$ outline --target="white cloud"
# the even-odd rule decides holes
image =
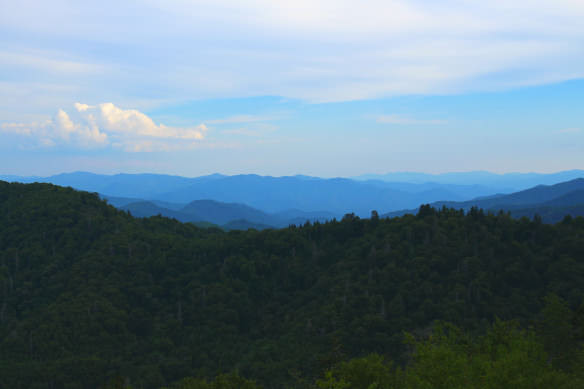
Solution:
[[[131,109],[122,109],[111,103],[104,103],[94,106],[75,102],[75,110],[72,117],[61,108],[53,118],[43,122],[23,123],[4,123],[0,125],[0,133],[11,134],[25,138],[28,147],[50,147],[58,145],[66,145],[85,148],[107,147],[108,146],[132,152],[159,151],[169,151],[194,147],[197,141],[203,140],[207,128],[204,123],[194,127],[173,127],[155,123],[151,118],[139,111]]]
[[[127,110],[121,109],[110,103],[103,103],[92,109],[85,109],[78,112],[84,113],[88,121],[95,121],[110,132],[115,133],[150,138],[193,140],[198,140],[202,139],[207,128],[205,124],[190,128],[170,127],[162,124],[158,125],[150,118],[146,115],[136,110]]]
[[[97,127],[87,123],[74,123],[65,111],[59,110],[54,118],[42,122],[24,123],[4,123],[0,125],[0,133],[13,134],[25,138],[25,142],[26,147],[50,147],[60,144],[69,144],[87,148],[103,146],[108,144],[108,136]]]
[[[400,115],[394,114],[388,115],[381,115],[376,118],[377,123],[389,124],[412,125],[435,125],[444,124],[447,122],[443,120],[433,119],[418,119]]]
[[[74,105],[77,111],[82,112],[86,111],[90,108],[93,108],[89,106],[89,105],[76,102]]]

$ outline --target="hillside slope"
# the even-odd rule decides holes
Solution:
[[[449,320],[470,331],[481,331],[496,317],[530,323],[541,308],[544,295],[553,291],[575,307],[584,302],[584,219],[568,219],[556,225],[512,219],[505,215],[489,216],[474,210],[467,215],[455,210],[436,211],[424,206],[418,215],[400,218],[364,220],[348,215],[341,221],[280,230],[224,232],[216,229],[202,229],[161,217],[137,219],[113,208],[94,195],[45,184],[0,184],[0,385],[9,388],[54,388],[77,387],[96,388],[117,374],[128,378],[135,387],[156,388],[186,376],[210,376],[235,369],[272,389],[295,384],[295,376],[314,377],[333,360],[378,352],[399,361],[404,359],[403,330],[424,332],[435,319]]]

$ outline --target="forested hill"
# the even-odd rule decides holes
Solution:
[[[339,221],[275,230],[225,231],[201,228],[160,217],[136,219],[106,204],[95,195],[46,184],[10,184],[0,181],[0,388],[97,388],[115,376],[123,376],[137,388],[157,388],[187,376],[212,377],[218,373],[236,370],[269,388],[300,387],[340,360],[376,352],[400,362],[407,360],[402,331],[425,334],[434,320],[442,319],[479,334],[496,318],[517,319],[525,326],[536,321],[546,295],[556,293],[574,310],[584,302],[584,218],[566,218],[555,226],[525,219],[515,220],[506,215],[487,215],[475,209],[468,212],[421,207],[419,214],[390,219],[361,219],[349,214]]]

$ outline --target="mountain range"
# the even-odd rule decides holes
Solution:
[[[575,169],[553,173],[512,173],[498,174],[486,171],[456,172],[437,174],[432,174],[412,172],[398,172],[383,174],[368,174],[354,177],[354,179],[363,181],[372,180],[378,180],[388,182],[414,183],[415,184],[431,182],[440,184],[461,185],[475,184],[493,188],[506,189],[498,191],[502,193],[509,193],[524,190],[539,185],[552,185],[558,183],[572,180],[578,178],[584,177],[584,170]]]
[[[306,212],[298,210],[292,210],[271,214],[262,211],[239,203],[225,203],[212,200],[196,200],[178,208],[176,204],[167,203],[156,201],[147,201],[139,200],[123,203],[118,199],[111,200],[105,197],[108,202],[122,210],[128,211],[135,217],[147,217],[159,215],[175,219],[182,222],[209,222],[228,230],[233,229],[244,229],[251,228],[260,229],[278,227],[276,228],[286,227],[292,224],[296,225],[303,224],[307,221],[313,222],[331,220],[338,215],[326,212]]]
[[[288,225],[339,218],[349,212],[361,217],[368,217],[373,209],[383,216],[392,216],[415,212],[421,204],[469,209],[473,206],[495,211],[502,209],[511,211],[514,216],[532,216],[537,213],[543,216],[545,221],[557,221],[566,214],[581,215],[582,195],[579,184],[584,176],[584,170],[572,170],[552,174],[522,173],[497,174],[486,172],[451,173],[436,175],[420,173],[392,173],[385,175],[370,175],[353,178],[322,178],[299,175],[280,177],[252,175],[238,175],[230,176],[215,174],[193,178],[155,174],[127,174],[105,175],[83,172],[66,173],[47,177],[0,176],[0,180],[22,182],[44,182],[96,193],[116,207],[139,217],[146,217],[160,214],[184,222],[200,223],[204,221],[225,228],[252,228],[283,227]]]
[[[373,209],[384,212],[419,206],[419,204],[442,200],[466,200],[481,196],[502,192],[506,192],[507,188],[488,187],[477,184],[405,183],[376,180],[361,181],[344,178],[332,178],[328,179],[304,176],[277,177],[253,175],[243,175],[227,176],[216,174],[193,178],[151,174],[120,174],[109,176],[83,172],[75,172],[46,177],[28,177],[0,176],[3,180],[27,183],[34,182],[45,182],[91,192],[96,192],[106,196],[160,201],[185,205],[195,200],[212,200],[228,203],[242,203],[267,213],[285,212],[295,209],[310,212],[320,212],[324,211],[339,215],[353,212],[360,216],[368,216]]]

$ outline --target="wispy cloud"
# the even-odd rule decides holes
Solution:
[[[193,127],[173,127],[155,123],[150,117],[137,110],[120,108],[111,103],[103,103],[94,106],[75,102],[75,109],[71,115],[60,108],[54,117],[41,122],[25,123],[4,123],[0,125],[0,132],[13,135],[25,139],[27,147],[40,147],[71,146],[81,148],[95,148],[112,147],[131,152],[170,151],[195,147],[198,141],[203,139],[207,128],[204,123]]]
[[[7,66],[31,68],[50,73],[79,74],[86,74],[102,72],[107,68],[103,65],[80,61],[63,59],[63,53],[51,53],[43,51],[23,52],[0,51],[0,64],[5,67]]]
[[[205,121],[205,123],[210,124],[231,124],[248,123],[252,123],[269,121],[274,120],[274,117],[269,116],[247,115],[236,115],[225,118],[219,119],[214,119]]]
[[[556,133],[563,134],[573,134],[582,132],[582,130],[583,129],[574,127],[572,128],[567,128],[556,131]]]
[[[261,137],[278,130],[279,127],[271,123],[263,122],[259,121],[243,122],[244,126],[235,128],[228,128],[221,130],[221,133],[226,134],[233,135],[237,135],[249,137]]]
[[[51,82],[84,86],[77,97],[95,100],[132,98],[146,90],[152,99],[168,98],[193,99],[271,95],[317,101],[341,101],[376,98],[401,94],[435,94],[507,89],[527,85],[536,85],[584,77],[583,27],[584,2],[576,0],[495,0],[489,1],[357,0],[258,0],[243,2],[235,0],[202,0],[194,2],[186,0],[145,0],[139,3],[104,0],[98,3],[84,2],[22,0],[18,2],[2,2],[0,23],[5,31],[21,35],[17,48],[6,38],[1,38],[0,73],[10,69],[11,81],[37,80],[50,73],[59,75]],[[25,74],[14,68],[19,66],[39,73]],[[96,53],[105,65],[95,64]],[[110,13],[111,8],[117,10],[114,18]]]
[[[249,137],[259,137],[263,135],[263,131],[254,130],[246,128],[237,128],[235,129],[223,130],[222,133],[232,135],[239,135]]]
[[[377,123],[389,124],[410,125],[438,125],[448,123],[444,120],[432,119],[420,119],[394,114],[390,114],[388,115],[381,115],[376,118]]]

